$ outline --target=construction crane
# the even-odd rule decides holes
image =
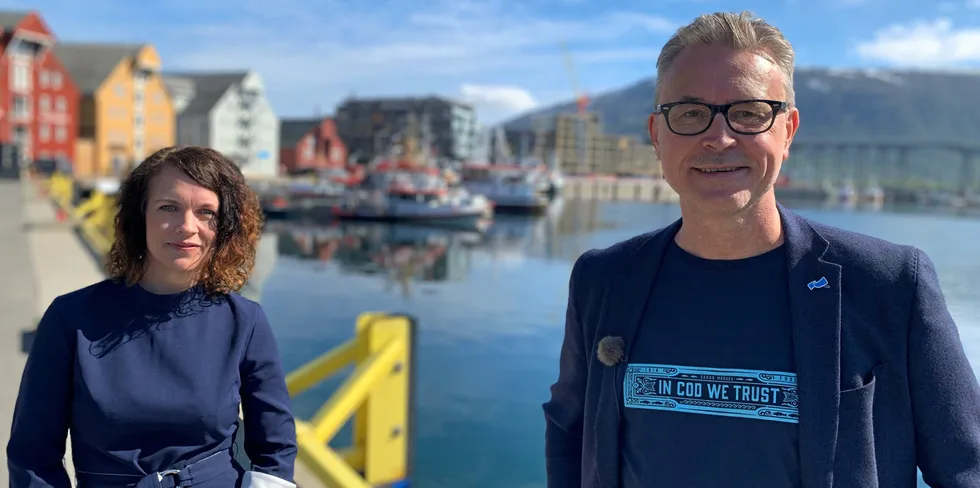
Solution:
[[[581,91],[578,81],[577,73],[575,69],[572,57],[566,43],[562,40],[561,47],[563,53],[566,70],[571,82],[574,94],[576,98],[577,108],[579,114],[584,114],[588,106],[589,100],[587,95]]]
[[[591,130],[591,119],[587,111],[589,103],[588,96],[581,90],[571,54],[566,43],[562,40],[561,45],[566,70],[569,77],[576,100],[577,110],[576,114],[571,117],[557,113],[555,123],[556,150],[555,165],[556,169],[565,172],[569,164],[574,167],[576,171],[580,172],[587,168],[591,170],[593,165],[590,156],[592,151]]]

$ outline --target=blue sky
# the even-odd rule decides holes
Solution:
[[[472,102],[482,121],[491,123],[530,108],[572,98],[572,84],[564,67],[560,43],[566,42],[572,54],[582,89],[593,94],[627,85],[653,74],[659,49],[676,27],[705,12],[750,10],[780,27],[796,47],[799,66],[969,68],[980,66],[980,0],[639,0],[347,0],[164,0],[143,3],[130,0],[90,0],[82,4],[72,0],[0,0],[0,9],[38,9],[61,41],[151,42],[161,51],[165,69],[227,70],[254,69],[265,78],[270,101],[281,116],[312,116],[317,109],[327,115],[347,96],[440,94]]]

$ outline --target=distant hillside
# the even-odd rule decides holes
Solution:
[[[801,111],[801,126],[798,139],[861,138],[909,138],[980,143],[980,73],[954,72],[815,69],[798,69],[795,78],[798,105]],[[624,88],[594,97],[590,109],[599,113],[606,133],[637,136],[646,141],[646,118],[653,108],[654,79],[650,78]],[[523,115],[504,124],[508,130],[530,129],[531,117],[538,115],[553,115],[560,112],[575,112],[575,103],[571,102]]]

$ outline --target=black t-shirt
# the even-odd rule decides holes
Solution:
[[[801,486],[798,456],[798,407],[784,246],[752,258],[737,260],[706,260],[687,253],[672,243],[666,252],[649,305],[631,351],[624,384],[624,420],[622,436],[622,488],[761,488],[796,488]]]

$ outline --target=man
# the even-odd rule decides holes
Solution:
[[[545,405],[547,478],[549,488],[719,487],[913,488],[918,466],[932,487],[980,487],[980,390],[946,307],[933,265],[923,252],[809,221],[777,205],[772,188],[800,123],[793,92],[794,51],[778,29],[748,14],[720,13],[700,17],[670,38],[659,57],[655,113],[649,118],[649,131],[669,185],[679,194],[682,219],[669,227],[582,255],[573,267],[559,377]]]

